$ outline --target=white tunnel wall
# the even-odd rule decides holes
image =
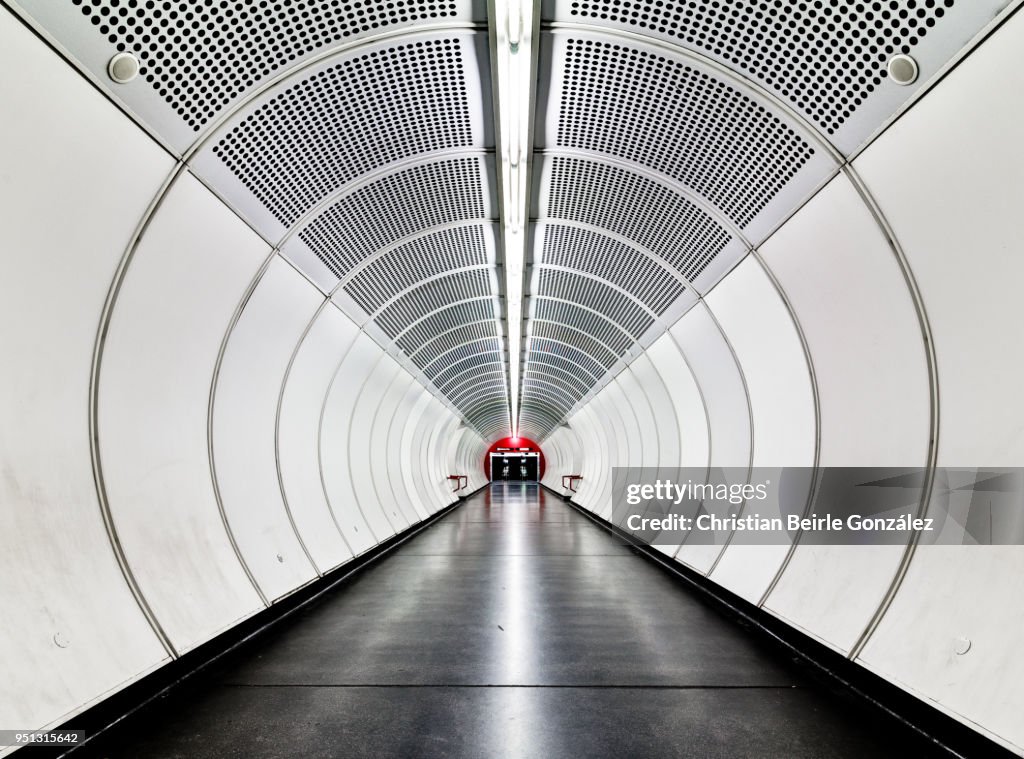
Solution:
[[[855,167],[883,208],[916,276],[930,320],[939,371],[940,427],[937,464],[946,467],[1020,466],[1024,460],[1024,398],[1019,387],[1024,371],[1024,316],[1018,284],[1024,279],[1024,221],[1018,200],[1024,195],[1024,147],[1020,139],[1024,77],[1019,64],[1024,42],[1024,19],[1017,15],[856,161]],[[892,604],[859,658],[865,665],[1021,747],[1024,743],[1019,684],[1024,680],[1024,664],[1017,652],[1024,623],[1024,551],[1019,547],[924,546],[916,551]],[[971,651],[961,656],[951,652],[959,637],[971,640]]]
[[[1024,373],[1024,318],[1017,286],[1024,277],[1024,223],[1016,203],[1024,196],[1024,148],[1018,136],[1022,108],[1006,94],[1024,91],[1018,53],[1024,46],[1024,17],[1012,18],[856,159],[851,172],[841,172],[739,265],[622,375],[573,414],[548,440],[561,471],[549,471],[544,483],[562,492],[561,474],[583,473],[574,502],[605,517],[611,512],[610,469],[633,461],[640,444],[646,468],[669,465],[659,454],[673,428],[680,434],[680,460],[688,467],[709,459],[713,466],[928,466],[932,422],[926,342],[901,261],[855,183],[862,181],[880,207],[921,294],[937,359],[940,425],[936,464],[947,467],[1020,466],[1024,458],[1024,402],[1018,384]],[[1019,685],[1024,676],[1017,632],[1024,626],[1024,556],[1018,547],[918,546],[901,574],[906,547],[775,547],[732,545],[725,550],[683,544],[675,558],[719,583],[800,629],[898,685],[1020,753],[1024,744]],[[620,419],[636,415],[638,389],[647,395],[656,417],[640,440]],[[673,424],[663,422],[666,395],[671,401]],[[953,651],[965,639],[972,643],[966,656]]]
[[[15,267],[0,277],[3,364],[0,370],[0,573],[0,599],[9,610],[0,623],[6,678],[0,711],[19,726],[51,727],[455,501],[451,474],[468,477],[467,493],[484,484],[485,441],[469,428],[210,191],[12,15],[0,9],[0,66],[19,75],[0,77],[0,141],[8,146],[0,179],[6,250]],[[1024,458],[1022,319],[1024,153],[1019,124],[1024,18],[1018,13],[828,183],[624,371],[547,438],[545,484],[562,491],[562,475],[581,474],[573,501],[606,519],[612,514],[613,467],[928,466],[931,444],[938,467],[1019,466]],[[702,546],[683,544],[658,549],[1018,752],[1024,744],[1019,685],[1024,678],[1018,631],[1024,627],[1024,559],[1019,548],[869,548]],[[919,290],[929,332],[926,343],[908,278]],[[938,401],[932,406],[928,345],[934,350]],[[864,189],[878,202],[878,219],[863,199]],[[962,639],[971,641],[967,656],[953,653]]]
[[[25,76],[0,76],[0,93],[6,106],[0,117],[0,140],[20,148],[6,153],[0,179],[0,202],[6,210],[5,249],[18,252],[18,275],[0,275],[0,310],[4,324],[18,327],[0,331],[3,359],[0,368],[0,439],[3,475],[0,479],[0,573],[0,598],[7,610],[0,622],[0,646],[18,654],[4,658],[3,714],[14,724],[44,727],[99,699],[169,658],[127,586],[105,529],[93,475],[89,439],[89,386],[94,344],[110,282],[148,203],[173,168],[173,161],[142,134],[100,94],[81,84],[80,76],[5,13],[0,16],[0,60],[7,71],[23,69]],[[65,128],[69,113],[75,114],[75,130]],[[64,209],[55,224],[54,207]]]
[[[326,498],[319,462],[320,421],[323,402],[336,369],[358,334],[356,326],[337,309],[327,304],[320,310],[297,349],[282,394],[277,438],[279,449],[282,490],[292,512],[298,530],[319,570],[324,573],[351,558],[357,546],[366,546],[343,511],[332,509]]]
[[[278,396],[291,354],[322,300],[308,282],[281,258],[275,257],[259,280],[230,335],[216,384],[212,431],[213,454],[226,523],[237,544],[241,559],[268,600],[276,600],[318,576],[293,525],[276,479],[275,424]]]
[[[140,242],[123,283],[107,337],[99,394],[100,447],[111,513],[129,564],[149,604],[178,652],[187,650],[264,606],[242,567],[221,519],[211,478],[208,442],[208,407],[211,384],[224,333],[210,325],[226,325],[271,250],[190,175],[179,178]],[[196,550],[182,551],[182,545],[193,545]]]
[[[0,382],[2,544],[0,602],[21,611],[0,621],[0,646],[8,653],[0,711],[10,723],[39,729],[54,726],[394,534],[456,501],[440,472],[467,473],[471,490],[484,482],[480,464],[487,443],[466,427],[456,461],[436,433],[458,426],[459,420],[280,256],[268,259],[273,249],[186,170],[174,175],[175,161],[7,11],[0,13],[0,65],[26,74],[0,80],[0,141],[19,149],[6,152],[0,182],[7,250],[18,251],[16,265],[0,277],[0,306],[5,324]],[[93,412],[90,401],[95,345],[103,324]],[[170,187],[133,244],[148,207],[168,181]],[[90,440],[90,414],[95,418],[95,472]],[[355,410],[349,402],[362,390],[367,403]],[[360,471],[357,500],[348,470]],[[114,282],[118,284],[105,322],[105,304]],[[377,527],[372,536],[360,511]]]

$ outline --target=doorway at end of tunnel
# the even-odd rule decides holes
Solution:
[[[545,460],[543,452],[537,443],[525,437],[505,437],[492,443],[484,457],[483,465],[486,477],[491,480],[500,480],[504,479],[536,481],[543,478],[545,470]]]

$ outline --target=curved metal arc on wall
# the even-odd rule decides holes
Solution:
[[[323,444],[323,428],[328,403],[337,382],[342,366],[356,343],[361,333],[357,334],[338,362],[322,401],[317,432],[317,456],[322,488],[329,507],[333,513],[334,506],[331,500],[324,475]],[[356,508],[373,541],[377,544],[381,542],[375,533],[371,524],[363,511],[354,487],[352,489]],[[368,379],[373,373],[386,354],[382,354],[375,359],[365,376],[356,397],[357,403],[363,387]],[[346,456],[346,466],[349,472],[349,482],[351,482],[351,473],[350,456]],[[347,446],[351,445],[350,435],[347,435]]]
[[[214,493],[222,521],[229,536],[230,541],[243,568],[249,577],[265,606],[271,603],[258,584],[238,546],[225,509],[217,475],[214,440],[214,412],[220,373],[231,335],[249,301],[277,254],[277,250],[272,250],[255,273],[230,319],[220,346],[212,374],[208,399],[207,418],[207,439],[209,462]]]
[[[292,517],[289,503],[285,489],[283,473],[280,458],[280,432],[281,414],[285,392],[290,379],[293,366],[297,356],[314,325],[319,320],[325,309],[333,305],[329,299],[325,298],[307,325],[292,351],[280,388],[275,416],[275,459],[277,470],[277,477],[283,501],[297,535],[298,530]],[[352,548],[341,529],[333,510],[328,502],[328,511],[342,541],[349,553],[354,555]],[[343,352],[343,356],[347,354],[348,350],[357,338],[358,332]],[[307,550],[307,554],[316,569],[316,565]],[[300,540],[300,544],[306,551],[306,545]]]
[[[140,611],[164,649],[171,658],[177,658],[179,654],[146,599],[132,570],[115,524],[106,487],[99,441],[99,384],[106,341],[114,309],[129,266],[151,221],[166,196],[166,192],[186,168],[179,161],[172,169],[136,226],[110,283],[101,312],[92,351],[88,392],[88,432],[92,475],[101,516],[111,548],[120,571]],[[244,562],[242,566],[251,581],[256,585]],[[228,536],[237,554],[237,547],[230,532]]]
[[[781,113],[783,122],[797,123],[798,129],[825,151],[838,164],[835,172],[839,172],[846,160],[819,131],[816,127],[767,90],[726,66],[686,48],[661,41],[644,34],[632,33],[585,23],[556,23],[548,24],[546,28],[579,30],[632,41],[662,49],[671,54],[703,65],[721,75],[729,83],[777,116]],[[739,227],[716,205],[684,184],[648,167],[590,151],[554,149],[549,153],[574,156],[618,166],[624,169],[637,172],[679,194],[710,215],[747,248],[748,254],[756,255],[764,271],[769,271],[756,252],[756,248]],[[815,414],[815,471],[819,465],[820,435],[820,414],[817,381],[806,337],[788,298],[773,274],[769,273],[769,278],[780,297],[799,336],[810,376]],[[750,422],[750,459],[748,463],[748,480],[753,466],[753,417],[746,378],[732,345],[711,309],[707,308],[732,353],[744,386]],[[713,572],[736,533],[732,532],[707,574]],[[702,302],[704,294],[693,288],[696,295]],[[786,216],[773,229],[778,229],[790,216]],[[809,495],[807,509],[813,503]],[[815,193],[828,183],[827,179]]]
[[[372,430],[377,428],[377,424],[386,399],[394,386],[403,373],[415,382],[415,379],[403,371],[402,365],[397,365],[397,370],[389,381],[376,406],[370,426],[370,432],[367,436],[366,444],[370,447],[372,457]],[[382,510],[386,512],[387,508],[381,496],[378,486],[372,472],[366,472],[366,476],[369,480],[375,496]],[[387,453],[387,437],[390,432],[390,428],[394,418],[394,411],[385,430],[385,461]],[[401,510],[394,494],[393,488],[391,488],[392,492],[393,503],[397,509]],[[398,517],[397,512],[393,511],[391,515]],[[350,456],[350,472],[351,470],[351,454]],[[404,519],[405,515],[403,510],[402,519]],[[351,424],[350,426],[350,440],[351,438]],[[389,476],[389,488],[390,486],[390,474]],[[370,465],[372,468],[372,458]]]
[[[546,29],[581,30],[643,43],[699,63],[718,72],[729,81],[798,124],[839,165],[836,173],[842,172],[850,178],[889,245],[905,278],[918,317],[927,358],[930,398],[930,436],[925,486],[918,512],[919,517],[926,511],[933,487],[937,460],[939,421],[939,396],[937,362],[931,337],[931,326],[919,287],[900,244],[879,205],[847,159],[821,132],[815,125],[766,88],[731,68],[687,48],[645,35],[588,24],[552,22],[544,25]],[[921,535],[919,531],[911,536],[896,575],[878,609],[849,653],[850,658],[857,657],[890,605],[908,568]],[[820,420],[819,393],[806,338],[787,297],[772,273],[768,275],[790,314],[799,335],[812,376],[812,392],[815,398],[815,472],[820,467]],[[763,605],[779,580],[799,542],[799,533],[795,538],[782,566],[758,604]],[[797,212],[799,208],[780,220],[764,238],[765,242]],[[861,152],[884,132],[882,128],[871,140],[856,151]],[[924,88],[915,96],[915,103],[929,90]],[[808,502],[808,508],[812,506],[815,484]]]
[[[924,518],[929,507],[936,477],[940,423],[940,393],[937,360],[930,322],[921,291],[898,238],[879,205],[852,166],[848,165],[843,168],[878,225],[897,260],[912,298],[918,318],[927,359],[929,387],[931,399],[929,439],[925,481],[921,500],[916,516]],[[922,531],[916,530],[909,540],[894,577],[881,602],[848,654],[848,659],[857,659],[893,602],[906,575],[922,535]]]
[[[93,477],[104,525],[119,568],[138,606],[163,647],[172,658],[179,656],[169,637],[149,605],[131,569],[110,510],[99,444],[98,395],[105,341],[119,294],[132,259],[150,222],[178,178],[187,170],[189,163],[206,144],[227,127],[234,115],[256,101],[272,87],[298,75],[313,65],[382,40],[410,35],[407,30],[397,30],[339,46],[282,71],[255,89],[211,122],[201,136],[183,153],[143,214],[114,274],[102,309],[93,350],[89,383],[88,424]],[[218,376],[230,336],[245,306],[270,263],[295,227],[275,246],[256,230],[252,230],[273,249],[256,273],[233,316],[222,341],[211,381],[207,417],[207,442],[213,492],[228,539],[243,571],[265,607],[270,605],[242,554],[227,519],[217,478],[213,447],[213,414]],[[425,30],[420,26],[419,34],[428,34],[443,30],[477,30],[485,27],[477,24],[460,25],[444,24]],[[306,549],[289,515],[298,542]],[[313,569],[319,571],[310,558]]]

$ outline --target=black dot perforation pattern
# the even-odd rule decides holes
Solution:
[[[483,230],[479,225],[444,230],[418,238],[395,248],[368,265],[348,282],[343,289],[368,313],[374,313],[390,299],[417,282],[448,271],[488,263]]]
[[[567,395],[564,391],[546,386],[524,384],[524,399],[530,399],[528,404],[524,402],[520,416],[521,428],[525,427],[529,418],[540,428],[546,432],[545,425],[555,426],[578,399]]]
[[[448,385],[455,379],[464,373],[491,365],[503,365],[503,354],[497,346],[494,351],[482,352],[456,362],[434,377],[433,382],[443,393],[450,389]]]
[[[552,297],[592,309],[602,314],[615,323],[634,338],[639,338],[653,323],[654,319],[642,307],[625,295],[599,280],[592,279],[572,272],[540,268],[538,295]]]
[[[393,162],[432,151],[471,147],[473,141],[464,57],[459,40],[439,39],[415,42],[350,58],[319,72],[278,94],[249,115],[214,147],[214,153],[286,228],[321,200],[361,174]]]
[[[626,353],[635,340],[617,324],[593,312],[571,303],[553,300],[537,295],[536,304],[535,319],[548,321],[565,325],[585,333],[620,356]],[[614,293],[609,287],[604,289]]]
[[[494,299],[490,296],[469,301],[468,295],[454,300],[467,301],[454,303],[448,307],[423,319],[412,326],[396,340],[396,344],[409,355],[439,335],[458,326],[487,319],[495,319]]]
[[[494,393],[475,395],[469,398],[464,405],[465,413],[470,416],[475,417],[488,417],[494,414],[501,414],[507,417],[507,402],[504,393]]]
[[[449,398],[456,404],[460,404],[488,387],[494,388],[493,392],[504,398],[505,394],[503,379],[504,373],[501,368],[494,368],[493,371],[477,373],[452,387],[449,392]]]
[[[538,427],[540,419],[544,418],[544,424],[553,427],[563,418],[575,402],[562,393],[550,389],[541,390],[535,385],[524,388],[524,402],[521,413],[520,420],[521,429],[525,429],[528,423],[527,419],[532,420]]]
[[[576,365],[566,360],[551,354],[531,351],[528,366],[531,371],[558,377],[584,393],[597,382],[598,378],[592,376],[585,372]]]
[[[455,301],[471,298],[491,295],[491,285],[488,268],[481,268],[457,272],[427,282],[404,294],[377,314],[374,319],[377,324],[389,337],[394,338],[406,327],[422,317]]]
[[[570,345],[543,338],[532,337],[529,348],[531,361],[537,356],[549,354],[577,365],[585,372],[595,379],[600,379],[607,369],[593,358],[578,348]]]
[[[542,441],[547,433],[557,425],[562,416],[549,413],[543,408],[528,407],[524,406],[520,416],[520,427],[522,435],[529,438]]]
[[[531,326],[534,342],[544,339],[570,345],[593,359],[606,370],[613,366],[619,356],[590,336],[563,324],[534,319]]]
[[[508,421],[507,404],[492,401],[486,404],[476,405],[468,411],[468,416],[475,421],[476,426],[481,432],[481,436],[487,439],[494,437],[493,432],[508,428]]]
[[[603,279],[621,288],[635,297],[660,316],[687,289],[670,271],[635,249],[606,236],[582,228],[548,224],[544,228],[543,254],[542,259],[544,265],[560,266],[585,272]]]
[[[498,400],[507,402],[503,380],[503,372],[500,367],[492,367],[492,371],[481,374],[476,372],[472,376],[461,378],[448,389],[448,396],[456,406],[467,408],[471,405],[475,405],[485,400]],[[477,381],[481,375],[487,380],[483,383]]]
[[[546,413],[553,415],[556,421],[571,408],[573,401],[561,393],[556,393],[550,389],[543,389],[534,382],[524,386],[524,397],[526,401],[523,405],[524,412],[528,409],[535,410],[539,407],[544,409]]]
[[[459,346],[440,356],[431,364],[424,367],[426,375],[432,378],[441,372],[445,367],[483,351],[495,351],[500,347],[496,337],[491,337],[472,343]]]
[[[480,161],[476,158],[459,158],[421,165],[390,174],[350,193],[321,213],[299,234],[300,238],[338,277],[342,277],[368,255],[407,236],[442,224],[483,218],[485,210]]]
[[[757,103],[719,79],[667,57],[621,45],[590,39],[569,39],[566,45],[566,64],[557,130],[559,146],[599,152],[650,167],[684,184],[712,203],[741,228],[751,221],[804,166],[815,151],[795,130]]]
[[[391,0],[386,3],[367,0],[176,0],[71,0],[116,50],[133,52],[141,62],[140,75],[194,131],[198,131],[229,103],[296,60],[360,34],[371,33],[391,26],[455,17],[456,5],[448,0]]]
[[[425,345],[419,347],[410,357],[413,362],[421,368],[427,365],[443,353],[457,346],[473,340],[497,336],[497,324],[492,315],[490,320],[466,325],[447,332],[433,339]]]
[[[570,399],[574,403],[586,394],[586,389],[579,387],[562,376],[557,376],[553,374],[538,371],[529,366],[524,375],[524,380],[527,386],[540,382],[539,386],[551,388],[553,392],[562,394],[566,399]]]
[[[887,0],[883,2],[841,2],[837,0],[759,2],[752,0],[685,2],[625,0],[572,0],[570,15],[624,24],[678,39],[685,46],[711,55],[764,84],[799,109],[828,133],[832,135],[887,77],[886,63],[896,53],[908,54],[944,16],[955,0]]]
[[[555,156],[552,161],[548,211],[551,216],[607,229],[631,240],[661,258],[692,282],[699,276],[732,239],[731,234],[706,212],[678,193],[637,173],[619,167],[578,158]]]

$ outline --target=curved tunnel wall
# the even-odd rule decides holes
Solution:
[[[479,464],[487,444],[189,172],[185,170],[6,11],[0,13],[0,54],[6,66],[23,66],[26,76],[2,78],[2,141],[21,150],[6,151],[0,186],[5,213],[6,256],[17,256],[17,275],[0,277],[4,361],[0,388],[2,548],[3,603],[18,613],[5,614],[0,630],[5,674],[0,711],[11,724],[52,726],[457,500],[447,475],[467,474],[470,491],[485,483]],[[165,188],[157,208],[148,205]]]
[[[1008,22],[749,254],[695,306],[543,441],[550,463],[545,484],[562,492],[561,474],[582,473],[574,500],[602,517],[610,518],[612,466],[678,467],[737,466],[1017,466],[1024,458],[1024,407],[1017,382],[1024,368],[1019,346],[1024,340],[1024,320],[1016,285],[1024,274],[1021,218],[1012,199],[1024,198],[1024,149],[1014,135],[1021,104],[1006,97],[1024,86],[1017,63],[1024,40],[1024,18]],[[925,700],[1019,752],[1024,741],[1020,720],[1022,664],[1012,639],[1024,623],[1019,587],[1024,561],[1019,547],[917,546],[747,546],[736,543],[727,546],[658,545],[658,549]],[[958,637],[973,642],[966,656],[953,653]],[[928,340],[935,351],[935,393],[929,369]],[[921,295],[920,313],[908,282],[908,271]],[[638,434],[627,420],[644,418]]]
[[[3,342],[0,406],[3,601],[23,612],[2,617],[0,646],[20,654],[9,662],[0,711],[20,725],[49,726],[61,721],[454,501],[447,474],[467,474],[471,490],[483,483],[479,463],[491,439],[508,432],[496,278],[493,138],[471,96],[452,104],[463,127],[432,143],[396,131],[369,147],[343,142],[374,121],[347,125],[330,147],[352,163],[336,175],[286,175],[268,162],[266,184],[239,190],[200,137],[246,134],[290,83],[277,83],[220,125],[214,108],[183,107],[198,124],[149,136],[7,10],[0,12],[0,63],[20,75],[0,78],[4,156],[0,187],[11,276],[0,277]],[[546,484],[560,490],[562,474],[582,474],[575,500],[601,516],[610,517],[613,466],[975,466],[1020,464],[1024,442],[1021,400],[1020,218],[1024,153],[1018,138],[1024,20],[1017,13],[878,137],[856,119],[830,132],[842,155],[814,159],[814,181],[789,190],[760,216],[736,199],[748,240],[715,236],[690,208],[649,189],[652,207],[675,209],[647,226],[668,233],[676,221],[720,253],[706,268],[664,267],[672,283],[648,291],[571,253],[585,247],[631,262],[675,255],[608,216],[602,233],[555,195],[540,202],[521,433],[541,440],[547,460]],[[1017,632],[1024,623],[1019,549],[759,547],[663,545],[659,549],[1018,752],[1023,745]],[[588,176],[575,187],[616,187],[638,163],[555,141],[542,147],[538,182]],[[487,94],[469,59],[481,51],[480,8],[454,3],[452,27],[416,38],[421,46],[444,38],[439,60],[466,63],[465,88],[486,106]],[[601,40],[592,29],[552,35],[543,60],[558,62]],[[144,97],[130,101],[129,111],[153,133],[169,106]],[[410,132],[427,134],[453,117],[426,109]],[[614,306],[627,329],[610,321],[589,337],[587,319]],[[308,50],[301,76],[338,75]],[[75,51],[86,69],[102,68],[109,50]],[[389,144],[404,145],[383,168],[370,158]],[[966,657],[951,651],[959,636],[973,641]],[[389,49],[377,39],[367,42],[369,60]],[[433,269],[409,269],[416,259],[443,260]],[[700,260],[700,244],[672,239]]]

